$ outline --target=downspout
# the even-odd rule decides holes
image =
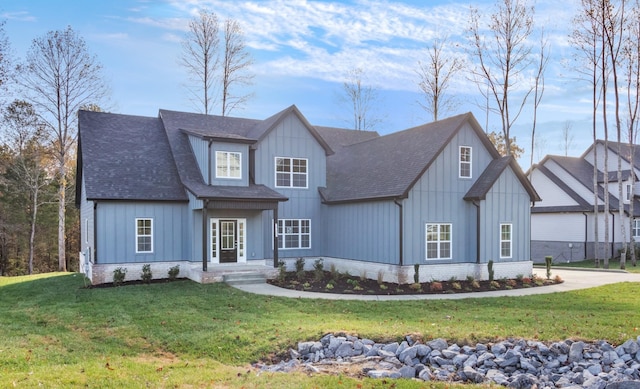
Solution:
[[[584,238],[584,259],[587,259],[587,254],[588,234],[588,216],[584,211],[583,214],[585,218]]]
[[[472,203],[476,208],[476,263],[479,264],[481,263],[480,256],[480,205],[478,201],[473,199]]]
[[[399,244],[399,266],[403,266],[403,206],[401,202],[399,202],[399,199],[394,199],[394,203],[399,207],[399,240],[398,238]]]
[[[273,256],[273,267],[276,268],[278,267],[279,258],[278,243],[278,203],[276,203],[276,205],[274,209],[273,210],[273,224],[274,222],[273,231],[273,245],[274,249]]]
[[[97,253],[98,253],[97,247],[98,243],[97,238],[97,202],[94,202],[93,225],[93,263],[96,264],[98,263]]]
[[[207,235],[208,229],[207,221],[208,217],[208,208],[209,202],[208,198],[203,200],[202,215],[202,266],[203,272],[207,272],[207,245],[208,239]]]
[[[210,140],[208,142],[208,170],[208,184],[211,185],[212,181],[212,153],[211,155],[212,142],[214,141]]]
[[[610,251],[611,251],[610,258],[614,258],[615,240],[615,213],[612,213],[610,212],[612,216],[612,222],[611,224],[612,234],[611,246]]]

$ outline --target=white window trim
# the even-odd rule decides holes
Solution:
[[[513,256],[513,227],[512,223],[500,223],[499,234],[499,248],[500,258],[512,258]],[[502,230],[503,226],[509,226],[509,239],[505,241],[502,237]],[[503,242],[504,243],[509,243],[509,255],[507,256],[503,256],[502,247]]]
[[[154,244],[153,234],[154,226],[153,228],[154,221],[153,223],[153,218],[135,218],[135,250],[136,254],[148,254],[154,252]],[[151,247],[149,251],[139,251],[138,237],[150,237],[151,243]],[[138,221],[150,220],[150,234],[148,235],[144,234],[144,235],[138,233]]]
[[[630,203],[631,197],[632,188],[631,184],[625,184],[624,202],[626,203]]]
[[[632,233],[634,238],[639,238],[640,236],[640,234],[635,236],[634,231],[636,231],[640,232],[640,218],[634,218],[633,221],[631,235]]]
[[[215,155],[215,177],[222,179],[231,179],[238,180],[242,179],[242,153],[240,152],[234,151],[216,150]],[[226,157],[227,175],[223,176],[218,174],[218,153],[225,153]],[[231,171],[230,167],[231,155],[234,154],[238,156],[239,166],[239,174],[237,177],[229,175]]]
[[[459,178],[463,178],[467,179],[472,178],[472,147],[470,146],[459,146],[458,162],[459,166]],[[462,161],[461,156],[462,158],[462,152],[463,148],[469,150],[469,161]],[[463,176],[462,173],[462,168],[463,164],[468,164],[469,168],[469,175],[467,176]]]
[[[447,260],[453,258],[453,232],[452,223],[434,223],[430,222],[425,224],[425,261],[442,260]],[[436,225],[438,228],[437,232],[438,240],[430,243],[437,243],[437,252],[438,256],[435,258],[428,258],[428,245],[430,241],[428,241],[428,225]],[[449,226],[449,240],[440,241],[440,229],[443,225]],[[449,257],[441,257],[441,243],[449,243]]]
[[[290,157],[286,157],[278,156],[274,158],[274,184],[276,188],[304,189],[308,189],[309,183],[309,160],[306,158]],[[304,160],[306,163],[305,182],[305,186],[293,186],[293,160]],[[277,163],[278,159],[288,159],[290,162],[291,171],[288,173],[290,177],[290,186],[284,186],[278,185],[278,173],[287,173],[285,172],[277,172],[278,165]],[[294,173],[297,174],[302,174],[300,173]]]
[[[311,219],[303,219],[282,218],[278,219],[278,223],[283,223],[283,226],[285,221],[298,221],[299,223],[302,221],[308,221],[309,225],[309,234],[308,232],[309,240],[309,247],[284,247],[284,236],[289,235],[298,235],[299,239],[298,238],[299,245],[301,241],[300,236],[308,234],[299,232],[298,234],[289,233],[291,234],[282,233],[282,241],[283,247],[279,247],[278,250],[308,250],[312,249],[312,226]],[[281,237],[277,229],[278,225],[274,221],[273,225],[274,231],[274,236],[277,238]],[[279,238],[277,242],[280,242]],[[272,247],[273,249],[273,242]]]
[[[85,218],[85,244],[88,244],[89,242],[89,218]],[[137,226],[137,221],[136,223],[136,228]]]
[[[209,247],[209,259],[212,264],[219,264],[219,257],[220,253],[218,243],[219,245],[219,224],[220,218],[210,218],[209,229],[209,239],[208,243]],[[247,259],[247,225],[246,218],[223,218],[223,220],[235,220],[237,224],[238,234],[237,232],[238,246],[237,263],[246,263]],[[216,233],[216,256],[213,255],[213,234],[214,226]]]

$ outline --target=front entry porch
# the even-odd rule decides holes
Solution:
[[[203,283],[223,282],[225,280],[225,276],[234,275],[238,275],[259,274],[263,276],[267,279],[271,279],[277,277],[278,269],[270,265],[265,264],[265,261],[249,261],[251,262],[241,264],[237,263],[229,264],[220,264],[216,266],[211,266],[208,270],[203,271],[201,266],[193,263],[190,267],[189,278],[196,282]]]

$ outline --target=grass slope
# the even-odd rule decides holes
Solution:
[[[347,332],[380,341],[399,340],[406,334],[414,334],[424,339],[443,338],[460,344],[514,337],[534,338],[547,341],[571,338],[590,340],[603,339],[616,344],[637,336],[640,325],[640,283],[623,283],[570,293],[517,297],[391,302],[370,302],[291,299],[252,295],[221,284],[202,285],[190,281],[100,289],[85,289],[81,274],[56,273],[28,277],[0,278],[0,368],[0,386],[33,387],[173,387],[274,387],[417,388],[446,386],[405,380],[359,380],[339,376],[261,373],[251,370],[250,364],[260,359],[270,359],[296,345],[298,341],[316,339],[328,332]]]

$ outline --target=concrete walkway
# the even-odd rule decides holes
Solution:
[[[565,281],[560,284],[540,287],[483,292],[448,294],[385,295],[361,295],[339,294],[309,292],[284,289],[266,283],[262,284],[233,285],[238,289],[255,294],[295,298],[305,298],[339,300],[388,301],[423,300],[477,298],[505,296],[520,296],[561,292],[583,289],[621,282],[640,282],[640,274],[629,273],[621,271],[607,270],[579,270],[564,268],[553,268],[552,277],[558,275]],[[534,268],[533,273],[544,278],[547,271],[543,268]]]

